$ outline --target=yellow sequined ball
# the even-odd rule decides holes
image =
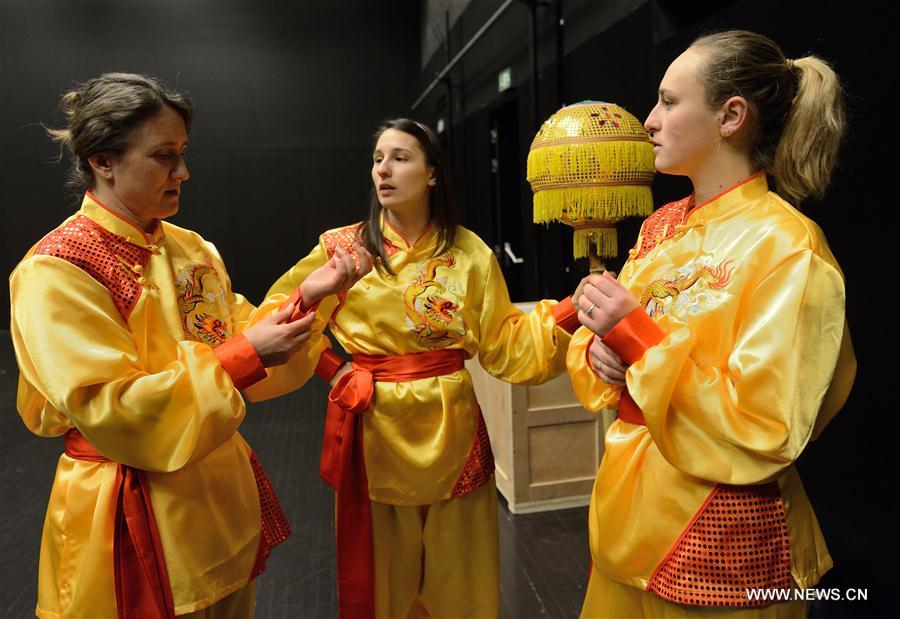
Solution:
[[[653,212],[653,204],[650,186],[655,173],[653,148],[650,137],[638,119],[621,107],[612,103],[587,101],[562,108],[545,121],[533,140],[527,162],[527,177],[534,193],[534,222],[561,221],[575,227],[574,254],[576,258],[589,256],[589,244],[593,243],[599,256],[609,257],[617,254],[615,223],[629,216],[646,216]]]

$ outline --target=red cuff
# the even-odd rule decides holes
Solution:
[[[346,362],[342,357],[330,349],[325,349],[320,356],[315,372],[320,377],[329,382]]]
[[[642,307],[634,310],[613,327],[601,340],[630,365],[641,359],[647,349],[659,343],[666,335],[646,313]]]
[[[289,305],[293,305],[294,309],[288,321],[291,322],[304,317],[313,312],[315,312],[319,304],[319,301],[305,311],[301,309],[303,304],[302,294],[299,286],[290,296],[285,303],[281,305],[280,309],[283,309]]]
[[[551,311],[556,321],[557,325],[570,334],[572,334],[579,328],[580,324],[578,317],[578,313],[576,309],[573,305],[571,295],[553,306]]]
[[[267,376],[264,366],[256,350],[247,338],[242,333],[228,339],[220,345],[213,349],[222,366],[229,375],[235,387],[239,389],[244,389],[263,379]]]

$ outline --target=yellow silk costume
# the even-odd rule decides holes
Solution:
[[[496,617],[499,612],[499,566],[496,503],[489,443],[468,372],[464,368],[447,374],[404,382],[375,382],[373,406],[362,414],[364,461],[372,512],[374,555],[375,616],[382,619],[426,614],[437,617]],[[535,384],[564,372],[569,335],[557,321],[569,327],[574,315],[570,302],[541,301],[527,316],[511,304],[501,270],[491,250],[473,233],[460,226],[451,249],[435,257],[438,232],[431,226],[411,246],[381,218],[386,252],[394,277],[372,270],[342,298],[323,299],[317,311],[345,350],[352,354],[397,356],[436,350],[461,349],[467,358],[477,354],[484,369],[508,382]],[[293,290],[312,270],[324,264],[336,246],[350,248],[355,237],[356,225],[323,233],[315,249],[278,280],[268,294],[274,300]]]
[[[33,247],[11,275],[12,335],[20,372],[17,406],[28,429],[40,436],[59,436],[75,426],[110,462],[92,462],[61,455],[51,494],[42,538],[37,615],[50,618],[116,618],[112,550],[114,509],[111,492],[118,462],[145,470],[177,614],[189,613],[214,603],[247,584],[259,545],[260,505],[247,444],[236,430],[245,416],[245,402],[212,348],[241,331],[250,320],[274,310],[273,302],[254,313],[254,307],[234,291],[217,250],[195,233],[161,221],[150,236],[87,196],[79,212],[64,222],[62,229],[77,219],[103,234],[111,234],[150,254],[147,266],[123,262],[105,266],[141,290],[126,316],[117,304],[121,299],[84,269],[54,255],[36,255]],[[250,389],[260,399],[298,386],[312,374],[318,354],[309,357],[304,350]],[[324,345],[319,337],[313,337],[309,352]],[[317,323],[313,331],[321,335],[323,324]]]
[[[462,349],[467,357],[478,355],[483,368],[495,376],[512,383],[541,383],[564,371],[569,334],[557,325],[552,309],[556,301],[541,301],[527,316],[511,304],[501,270],[491,250],[473,233],[459,226],[454,246],[447,252],[434,257],[438,231],[432,226],[411,246],[394,230],[383,222],[382,229],[390,254],[388,261],[397,277],[389,277],[373,269],[340,300],[333,296],[322,301],[316,313],[330,322],[331,333],[347,352],[375,355],[398,355],[440,349]],[[373,409],[363,415],[364,453],[370,500],[395,505],[425,505],[449,498],[470,453],[480,418],[470,376],[465,369],[450,374],[407,382],[376,382]],[[324,233],[317,246],[274,284],[267,296],[289,294],[311,271],[325,263],[335,242],[349,248],[356,225]]]
[[[635,247],[617,279],[635,295],[645,313],[636,310],[659,334],[626,371],[627,390],[644,415],[646,426],[617,419],[606,434],[605,453],[594,486],[589,519],[591,553],[595,570],[607,578],[641,589],[654,590],[654,579],[701,517],[716,488],[757,488],[768,482],[776,482],[789,540],[789,577],[803,588],[812,586],[833,565],[814,514],[792,463],[845,402],[855,375],[856,364],[845,320],[843,276],[818,226],[769,190],[764,175],[756,175],[691,211],[688,199],[663,207],[645,221]],[[573,336],[567,361],[575,392],[585,407],[593,411],[617,406],[623,389],[605,384],[590,367],[587,351],[594,335],[584,327]]]

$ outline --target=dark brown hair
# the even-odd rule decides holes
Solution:
[[[427,165],[433,167],[435,183],[430,189],[429,202],[432,225],[436,226],[438,234],[437,243],[434,255],[438,255],[450,249],[454,243],[459,219],[448,166],[443,156],[438,139],[434,132],[424,124],[407,118],[398,118],[384,122],[374,134],[373,147],[384,132],[390,129],[399,130],[416,138],[425,155]],[[376,268],[383,273],[394,275],[388,263],[384,248],[384,238],[380,225],[382,207],[373,187],[370,197],[369,217],[359,227],[358,234],[364,246],[376,259]]]
[[[68,151],[71,163],[67,185],[80,194],[94,187],[95,180],[88,158],[98,152],[115,156],[123,154],[127,149],[137,128],[142,122],[158,113],[167,105],[180,114],[189,132],[192,118],[192,105],[186,95],[170,90],[159,79],[138,74],[122,73],[107,73],[81,84],[61,97],[59,107],[69,121],[65,129],[48,129],[49,136],[60,145],[60,149]]]
[[[813,55],[789,61],[775,42],[765,36],[748,31],[734,30],[704,36],[697,39],[691,46],[709,50],[700,74],[710,106],[717,107],[733,96],[743,96],[750,107],[751,135],[750,157],[754,168],[764,170],[775,178],[778,192],[784,197],[798,203],[810,195],[819,197],[824,194],[837,160],[837,155],[845,127],[842,92],[838,77],[826,62]]]

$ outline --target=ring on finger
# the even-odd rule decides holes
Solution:
[[[596,306],[594,305],[596,304],[591,304],[591,305],[586,311],[585,309],[585,314],[589,317],[591,317],[592,313]]]

